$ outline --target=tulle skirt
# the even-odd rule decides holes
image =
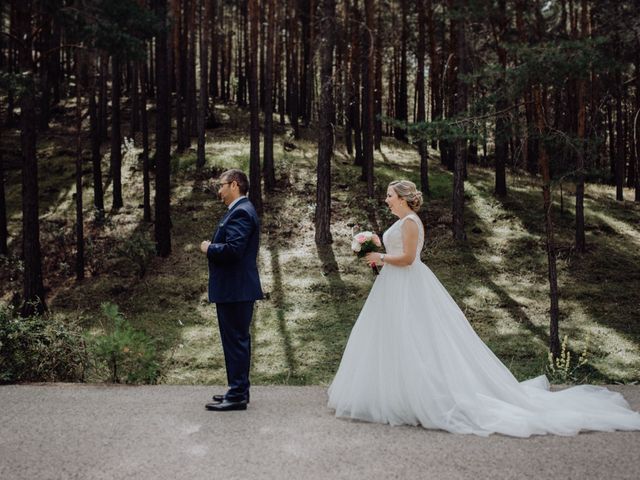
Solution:
[[[482,436],[497,433],[519,437],[541,434],[573,435],[582,430],[640,430],[640,414],[631,410],[621,394],[602,387],[584,385],[551,392],[545,375],[520,383],[475,333],[460,309],[429,268],[419,261],[408,267],[385,266],[376,281],[351,333],[337,373],[329,389],[329,406],[337,416],[396,425],[406,424]]]

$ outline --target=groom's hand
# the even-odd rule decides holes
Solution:
[[[206,241],[206,240],[200,243],[200,249],[203,253],[207,253],[208,251],[209,246],[211,243],[210,241]]]

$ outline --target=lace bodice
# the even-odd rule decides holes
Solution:
[[[420,261],[420,253],[423,247],[424,241],[424,229],[422,223],[417,215],[413,214],[409,214],[395,222],[389,229],[384,232],[383,237],[383,241],[387,254],[395,255],[404,253],[403,249],[402,234],[402,224],[406,221],[413,221],[419,226],[419,236],[418,243],[416,247],[416,261]]]

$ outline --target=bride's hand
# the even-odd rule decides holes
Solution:
[[[382,265],[381,256],[381,254],[377,252],[370,252],[366,254],[365,258],[368,265]]]

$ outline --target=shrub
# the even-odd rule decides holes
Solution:
[[[149,239],[146,234],[139,233],[135,233],[128,239],[118,246],[116,250],[117,254],[130,260],[137,267],[137,274],[139,278],[143,278],[146,273],[147,268],[155,252],[155,245],[153,241]]]
[[[80,327],[61,316],[50,313],[23,318],[17,316],[12,308],[0,306],[0,382],[41,381],[83,381],[87,355],[84,339]]]
[[[103,303],[102,308],[109,324],[105,329],[107,333],[96,336],[89,339],[89,348],[96,371],[100,372],[107,369],[109,381],[116,383],[156,383],[160,374],[160,367],[157,357],[156,349],[153,340],[144,332],[134,329],[119,310],[117,305],[109,303]]]

